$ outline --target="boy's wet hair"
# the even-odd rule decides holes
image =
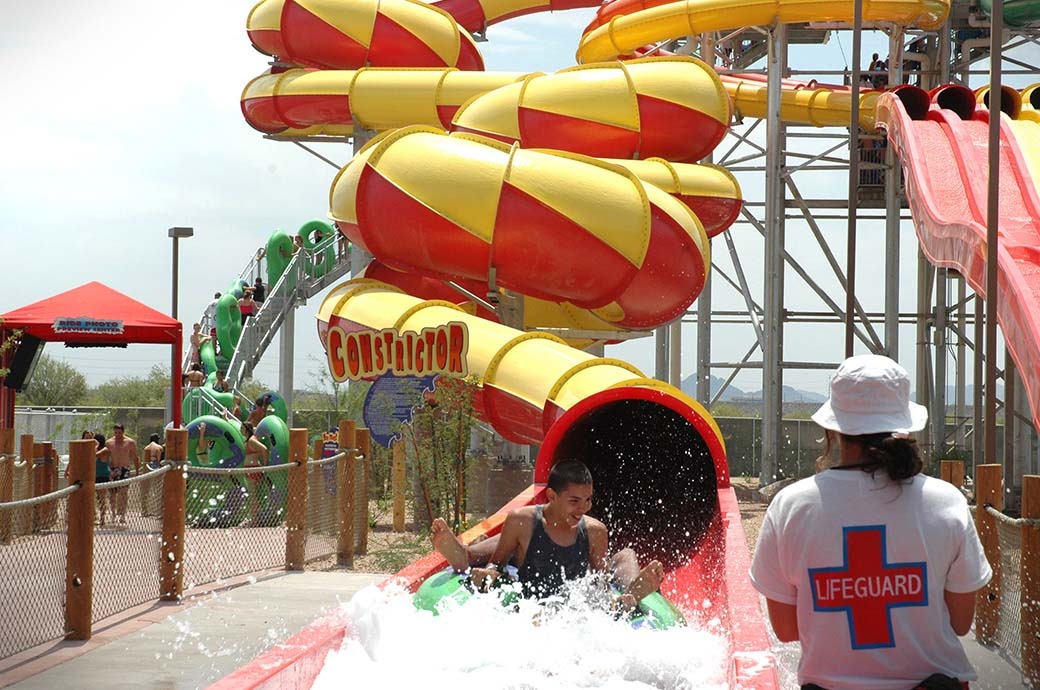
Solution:
[[[593,481],[591,473],[587,466],[580,461],[572,458],[568,458],[559,461],[551,468],[546,486],[555,492],[559,493],[567,489],[571,484],[586,485],[592,485]]]
[[[159,434],[155,433],[154,433],[150,435],[150,442],[158,443],[160,438]]]

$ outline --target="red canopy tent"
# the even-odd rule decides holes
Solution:
[[[21,329],[26,334],[47,342],[65,342],[71,346],[101,347],[125,345],[131,343],[169,344],[173,347],[171,381],[173,396],[173,423],[176,428],[182,424],[181,404],[182,400],[181,375],[182,323],[107,286],[95,281],[1,315],[0,342],[4,342],[11,331]],[[13,428],[15,389],[0,385],[0,427]],[[2,366],[6,367],[13,356],[12,349],[4,353]]]

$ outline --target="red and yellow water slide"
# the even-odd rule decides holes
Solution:
[[[958,85],[947,85],[928,93],[915,89],[898,89],[880,98],[877,119],[896,148],[906,174],[906,191],[922,250],[933,264],[955,269],[964,276],[975,292],[986,297],[987,230],[988,132],[990,115],[986,88],[977,93]],[[1002,334],[1022,377],[1033,412],[1034,425],[1040,425],[1040,197],[1040,84],[1019,92],[1007,87],[1002,90],[1000,133],[998,284],[997,314]]]
[[[771,689],[778,685],[757,595],[746,582],[748,559],[719,429],[706,411],[689,397],[618,360],[593,357],[544,332],[515,330],[495,322],[444,285],[449,280],[480,296],[492,286],[524,295],[524,325],[607,330],[654,327],[678,316],[694,301],[708,275],[709,237],[727,229],[740,211],[740,188],[725,169],[695,163],[710,154],[728,128],[731,106],[750,118],[765,116],[766,82],[757,76],[720,77],[697,59],[675,57],[616,60],[637,54],[649,43],[690,34],[779,22],[852,21],[852,0],[750,3],[734,0],[615,0],[602,6],[578,45],[579,66],[551,74],[487,73],[469,33],[512,16],[589,5],[588,0],[542,3],[529,0],[448,0],[432,6],[413,0],[263,0],[248,17],[249,36],[260,51],[278,58],[272,70],[249,83],[242,94],[242,110],[252,127],[282,137],[351,133],[356,126],[381,132],[337,175],[330,193],[331,215],[347,238],[377,257],[364,276],[335,287],[319,309],[319,328],[420,330],[452,321],[466,321],[471,334],[468,370],[479,377],[481,411],[507,439],[541,445],[532,486],[465,537],[496,533],[508,509],[540,500],[554,458],[573,454],[590,460],[615,544],[632,543],[643,555],[664,558],[669,570],[663,590],[693,616],[721,619],[730,637],[732,687]],[[344,622],[335,616],[318,622],[291,642],[220,682],[216,687],[306,687],[344,635]],[[780,116],[792,123],[847,127],[852,96],[848,89],[784,82]],[[903,89],[900,102],[872,91],[860,94],[860,126],[884,125],[909,159],[920,119],[899,120],[901,104],[921,97]],[[949,3],[942,0],[865,0],[863,18],[934,29],[944,21]],[[957,224],[922,221],[946,187],[926,188],[938,171],[911,162],[913,206],[925,249],[939,262],[971,252],[930,250],[925,237]],[[400,572],[413,588],[444,563],[435,553]],[[1036,180],[1035,150],[1007,164],[1021,178]],[[952,230],[942,247],[964,244],[968,231]],[[1022,337],[1040,341],[1031,323]],[[966,152],[953,152],[950,161],[970,160]],[[647,501],[661,507],[646,516]]]

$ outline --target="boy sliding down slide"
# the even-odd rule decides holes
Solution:
[[[571,458],[556,463],[550,472],[547,491],[548,501],[545,505],[523,507],[508,513],[501,534],[467,547],[458,541],[442,518],[435,519],[431,526],[431,538],[435,547],[456,571],[470,570],[475,587],[483,588],[495,581],[506,564],[514,563],[524,596],[538,598],[550,597],[562,588],[564,581],[583,577],[589,571],[609,571],[624,591],[615,604],[623,610],[632,610],[642,598],[658,589],[664,574],[661,562],[654,560],[640,571],[636,554],[627,547],[607,560],[608,534],[603,523],[585,514],[591,507],[593,488],[591,473],[583,463]]]

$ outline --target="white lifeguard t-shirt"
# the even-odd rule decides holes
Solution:
[[[951,484],[919,474],[907,483],[892,483],[882,469],[873,476],[859,469],[841,470],[830,469],[785,488],[773,499],[764,519],[750,573],[753,586],[768,599],[796,606],[802,652],[798,674],[800,684],[814,683],[830,690],[907,690],[931,674],[939,672],[965,681],[977,678],[950,623],[943,590],[959,593],[976,591],[988,582],[993,574],[986,559],[964,496]]]

